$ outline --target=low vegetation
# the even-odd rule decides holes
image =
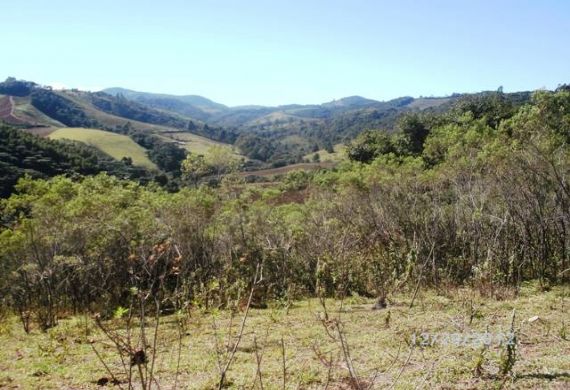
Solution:
[[[427,387],[457,384],[465,387],[542,386],[549,381],[562,388],[568,380],[566,313],[570,263],[570,91],[564,85],[554,92],[537,91],[528,105],[512,101],[499,91],[462,100],[448,112],[406,115],[399,120],[397,133],[367,131],[345,148],[348,158],[330,169],[288,172],[268,185],[249,184],[235,171],[240,162],[217,148],[208,157],[190,153],[178,168],[188,187],[176,192],[108,175],[20,180],[13,195],[0,203],[0,294],[10,333],[15,331],[13,321],[18,318],[21,339],[50,340],[44,356],[68,367],[67,356],[82,361],[90,350],[102,367],[96,378],[82,379],[131,388],[185,387],[196,384],[197,388],[290,387],[323,388]],[[430,335],[454,332],[459,339],[487,329],[489,333],[507,332],[510,338],[473,350],[447,339],[444,346],[434,346]],[[48,364],[31,372],[47,381],[52,374],[55,387],[74,378]],[[68,334],[80,334],[82,328],[89,342],[68,340],[66,327],[76,328]],[[35,381],[27,371],[4,381]],[[138,143],[154,142],[144,134]],[[26,355],[37,365],[37,355]],[[19,372],[22,366],[6,366]]]
[[[343,326],[342,333],[350,350],[351,361],[362,388],[449,388],[472,389],[505,388],[565,388],[570,380],[568,321],[570,291],[558,288],[544,294],[533,284],[523,285],[518,297],[498,301],[486,299],[471,289],[444,288],[420,292],[411,308],[412,294],[396,294],[385,311],[370,311],[371,300],[356,296],[340,301],[326,300],[330,321],[327,326],[335,333],[332,320],[340,318]],[[321,320],[325,313],[319,301],[313,299],[293,302],[276,302],[267,309],[251,309],[234,360],[227,374],[226,383],[228,388],[349,389],[351,381],[340,343],[329,336]],[[111,388],[129,388],[120,374],[124,369],[114,346],[89,316],[74,316],[61,319],[59,326],[44,333],[35,330],[26,335],[13,320],[4,322],[0,335],[0,386],[7,388],[31,388],[56,389],[65,388],[98,389],[102,383]],[[218,388],[220,373],[218,363],[238,340],[243,312],[190,309],[179,313],[163,316],[156,346],[155,372],[160,388],[207,389]],[[512,309],[516,311],[515,327],[518,337],[518,347],[512,376],[500,374],[506,348],[497,341],[497,335],[509,333]],[[106,321],[106,326],[114,330],[123,329],[130,313],[117,310],[114,318]],[[421,334],[455,336],[458,341],[423,342]],[[153,334],[154,320],[148,320],[147,334]],[[112,374],[121,382],[114,386]],[[485,340],[486,331],[493,337]],[[98,359],[100,355],[108,370]]]

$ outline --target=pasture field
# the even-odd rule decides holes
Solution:
[[[227,373],[227,387],[234,389],[351,389],[485,389],[494,388],[567,389],[570,385],[569,287],[556,287],[542,293],[533,285],[526,285],[518,296],[504,296],[499,300],[482,296],[475,290],[447,288],[419,292],[414,300],[411,293],[394,295],[383,310],[371,310],[373,300],[357,297],[326,301],[328,321],[320,301],[315,299],[270,304],[268,309],[251,309],[246,319],[241,338],[238,342],[244,311],[236,312],[192,309],[187,312],[161,317],[157,335],[155,373],[161,389],[173,389],[176,381],[179,389],[216,389],[219,378],[218,359],[223,360],[238,341],[235,358]],[[119,381],[123,381],[121,362],[114,346],[98,329],[90,316],[70,316],[45,333],[35,330],[26,335],[15,317],[6,316],[0,329],[0,387],[16,389],[98,389],[97,382],[111,377],[95,351]],[[501,375],[500,370],[505,358],[507,342],[500,341],[500,337],[511,330],[513,309],[515,314],[514,327],[516,335],[514,365],[509,375]],[[104,322],[109,329],[122,329],[125,319],[114,319]],[[421,334],[440,337],[438,342],[422,342]],[[352,385],[349,364],[360,382],[359,387]],[[492,336],[487,347],[479,338],[484,333]],[[152,336],[154,320],[149,318],[147,334]]]
[[[177,142],[179,145],[192,153],[207,156],[212,147],[221,147],[234,157],[239,158],[243,158],[244,156],[238,153],[231,145],[215,141],[192,133],[184,132],[164,132],[160,134],[164,139]]]
[[[127,136],[97,129],[77,128],[61,128],[49,135],[49,139],[65,139],[77,141],[93,146],[105,153],[118,160],[124,157],[131,157],[134,165],[142,166],[151,169],[156,169],[156,165],[148,158],[146,150]]]
[[[11,115],[12,111],[12,106],[11,102],[10,97],[2,95],[0,95],[0,118],[4,119],[8,119]]]

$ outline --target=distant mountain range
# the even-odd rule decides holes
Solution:
[[[451,98],[424,98],[416,99],[409,97],[398,98],[387,102],[382,102],[358,96],[351,96],[318,105],[310,105],[292,104],[277,106],[267,106],[253,105],[229,107],[198,95],[173,95],[134,91],[122,88],[113,87],[101,91],[116,96],[121,96],[139,103],[158,109],[166,110],[189,116],[207,122],[224,126],[250,128],[259,128],[259,124],[270,124],[274,129],[284,122],[290,123],[295,120],[320,119],[329,119],[339,114],[349,111],[366,109],[377,110],[384,110],[388,108],[403,107],[422,109],[439,106],[448,102]]]
[[[317,105],[292,104],[279,106],[247,106],[229,107],[200,96],[192,95],[181,96],[134,91],[121,88],[110,88],[101,91],[119,97],[123,97],[158,110],[163,110],[194,118],[215,127],[219,127],[240,135],[237,140],[237,145],[243,153],[252,158],[283,163],[289,163],[300,158],[310,152],[319,149],[332,149],[331,145],[346,142],[366,129],[375,128],[393,131],[398,117],[406,112],[429,110],[446,110],[459,96],[435,98],[420,98],[404,97],[382,102],[358,96],[352,96]],[[264,153],[254,153],[262,148]],[[252,140],[253,135],[259,139]]]
[[[464,96],[459,94],[447,97],[423,98],[404,97],[382,102],[358,96],[351,96],[321,104],[306,105],[292,104],[274,107],[268,106],[251,106],[229,107],[201,96],[193,95],[182,96],[141,92],[120,88],[109,88],[99,92],[88,92],[76,90],[57,90],[31,82],[10,78],[0,84],[0,121],[26,128],[34,128],[34,132],[43,135],[62,127],[76,127],[93,128],[124,134],[153,134],[162,141],[176,144],[196,153],[205,153],[210,146],[220,145],[248,157],[250,162],[278,166],[301,162],[313,152],[324,149],[332,151],[334,146],[349,141],[366,129],[382,129],[390,133],[396,129],[398,118],[407,113],[420,112],[440,112],[450,109],[456,101]],[[510,98],[519,101],[527,101],[531,93],[524,92],[516,94],[509,94]]]

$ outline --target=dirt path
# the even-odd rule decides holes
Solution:
[[[9,96],[10,110],[10,114],[9,114],[12,118],[17,119],[15,115],[14,116],[14,111],[15,103],[12,96]]]
[[[8,96],[0,101],[0,118],[9,123],[14,124],[23,124],[26,122],[18,118],[14,113],[15,103],[12,96]]]

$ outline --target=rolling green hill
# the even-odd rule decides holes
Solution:
[[[26,128],[45,126],[34,131],[42,136],[57,128],[67,126],[99,129],[129,136],[137,143],[148,150],[151,160],[164,170],[159,161],[177,148],[205,155],[211,147],[221,145],[231,153],[243,155],[261,169],[298,163],[312,157],[315,150],[332,150],[332,145],[347,143],[365,131],[372,129],[392,133],[402,130],[398,123],[407,116],[419,113],[430,115],[453,110],[455,106],[473,97],[484,97],[495,92],[485,92],[469,95],[456,94],[446,97],[403,97],[386,101],[378,101],[358,96],[352,96],[321,104],[304,105],[293,104],[274,107],[256,106],[229,107],[195,95],[180,96],[140,92],[118,88],[113,88],[99,92],[88,92],[76,90],[55,90],[29,82],[10,79],[0,85],[0,93],[6,95],[0,102],[0,119]],[[505,99],[516,106],[529,102],[529,92],[500,94]],[[319,152],[320,157],[331,157]]]
[[[145,167],[151,169],[157,169],[156,165],[148,158],[146,150],[127,136],[117,134],[102,130],[82,128],[71,128],[62,128],[50,134],[49,138],[54,140],[63,139],[78,141],[97,148],[115,159],[120,160],[124,157],[128,157],[132,159],[134,165]]]

